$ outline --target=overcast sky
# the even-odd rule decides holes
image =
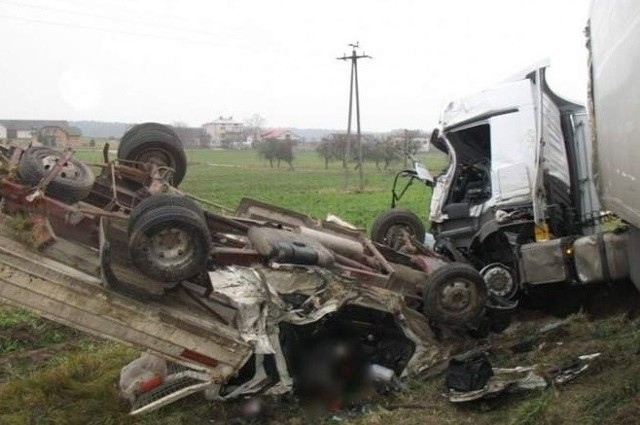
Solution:
[[[239,0],[0,0],[0,118],[183,122],[196,126],[222,115],[242,120],[259,112],[271,127],[346,128],[350,66],[335,58],[350,51],[346,44],[357,41],[373,59],[359,62],[362,124],[364,131],[381,131],[399,128],[433,128],[437,123],[440,109],[447,100],[486,88],[547,57],[552,64],[548,76],[552,89],[569,98],[584,101],[586,89],[586,53],[583,34],[590,0],[365,0],[359,1]]]

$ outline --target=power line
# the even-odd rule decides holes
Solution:
[[[96,7],[109,10],[113,10],[112,7],[105,7],[105,4],[112,6],[116,3],[121,3],[117,6],[118,12],[131,13],[140,13],[140,9],[128,7],[132,3],[128,0],[120,0],[119,2],[115,0],[101,0],[98,5],[95,2],[90,6],[93,11]],[[162,19],[176,20],[178,18],[183,21],[191,19],[189,17],[158,13],[156,10],[145,10],[144,13],[145,17],[156,17]],[[64,3],[78,4],[86,7],[87,1],[85,0],[58,0]],[[47,0],[47,4],[51,4],[53,0]],[[190,20],[194,23],[194,19]]]
[[[30,4],[9,0],[0,0],[0,3],[7,4],[13,6],[65,14],[99,19],[122,23],[142,25],[146,26],[159,28],[165,30],[176,31],[186,31],[207,36],[216,37],[220,35],[209,32],[193,28],[168,24],[152,23],[146,22],[143,20],[110,16],[106,15],[80,11],[59,8],[41,5]]]
[[[123,30],[114,30],[110,28],[105,28],[79,24],[66,23],[14,16],[4,15],[0,15],[0,19],[11,19],[34,23],[56,26],[67,28],[75,28],[84,29],[102,32],[110,34],[120,34],[134,36],[145,37],[153,39],[160,39],[178,42],[208,45],[218,47],[226,46],[229,44],[223,43],[216,43],[205,40],[192,39],[172,37],[159,34],[152,34],[139,32],[135,32]]]

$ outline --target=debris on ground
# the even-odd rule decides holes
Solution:
[[[588,369],[591,361],[599,357],[602,353],[593,353],[578,356],[570,362],[561,366],[547,367],[540,365],[506,368],[492,368],[486,355],[479,355],[462,361],[458,360],[452,360],[447,374],[446,385],[449,391],[445,395],[452,403],[460,403],[473,401],[485,398],[494,397],[504,393],[546,388],[553,384],[563,384],[569,382]]]

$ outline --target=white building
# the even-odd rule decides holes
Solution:
[[[204,131],[211,137],[211,144],[215,146],[220,146],[222,141],[226,139],[232,139],[235,141],[241,141],[243,133],[244,127],[243,123],[239,121],[233,120],[233,117],[224,117],[220,116],[219,118],[211,122],[203,124]]]

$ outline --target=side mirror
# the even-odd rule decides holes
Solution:
[[[429,141],[429,147],[433,146],[434,147],[440,151],[446,154],[448,154],[448,149],[447,145],[444,141],[440,136],[439,130],[437,128],[432,131]]]
[[[436,142],[439,136],[439,132],[438,128],[435,128],[432,132],[430,137],[429,142],[430,145],[434,145]]]

